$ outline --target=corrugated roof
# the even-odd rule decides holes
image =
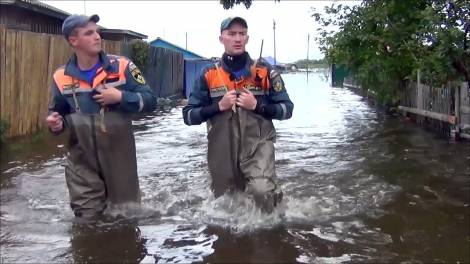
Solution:
[[[114,29],[102,28],[101,31],[102,33],[119,34],[124,34],[136,37],[137,38],[143,39],[147,39],[148,37],[149,36],[130,30],[118,29]]]
[[[64,11],[44,3],[37,0],[0,0],[0,5],[11,5],[30,10],[46,15],[50,16],[64,20],[66,17],[70,15],[70,13]]]
[[[15,6],[33,11],[38,13],[57,18],[61,20],[65,20],[71,14],[62,10],[37,0],[0,0],[0,5],[10,5]],[[108,29],[99,25],[100,30],[111,33],[125,34],[133,36],[144,39],[149,37],[145,35],[134,31],[129,30],[113,29]]]
[[[187,53],[200,58],[204,59],[206,58],[202,56],[188,50],[180,47],[159,37],[156,38],[156,39],[150,42],[150,45],[153,45],[151,44],[161,41],[159,42],[163,42],[169,45],[174,47],[174,49],[178,50],[183,53]]]

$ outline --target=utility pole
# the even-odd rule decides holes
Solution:
[[[86,1],[84,0],[83,1],[84,15],[86,15]]]
[[[262,39],[261,45],[259,58],[261,59],[262,58],[262,54],[263,48],[264,39]]]
[[[307,83],[308,81],[309,65],[309,46],[310,34],[308,34],[307,45]]]
[[[276,24],[274,18],[273,20],[273,24],[274,40],[274,65],[276,65],[277,64],[276,59],[276,41],[275,28]]]
[[[187,31],[186,34],[186,42],[185,49],[187,50],[188,49],[187,44],[188,36],[187,35]]]

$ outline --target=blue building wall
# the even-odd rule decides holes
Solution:
[[[200,75],[204,67],[212,61],[203,57],[188,50],[182,48],[174,44],[164,40],[160,38],[157,38],[149,43],[150,46],[157,48],[161,48],[170,50],[181,53],[183,56],[184,67],[183,74],[183,96],[188,98],[196,80]]]
[[[213,62],[207,59],[191,59],[189,60],[184,60],[184,85],[183,92],[186,98],[189,98],[189,95],[192,89],[197,78],[199,78],[203,68],[207,65]]]

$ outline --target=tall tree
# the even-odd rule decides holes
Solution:
[[[355,76],[365,89],[373,90],[382,102],[392,102],[397,100],[406,80],[415,78],[418,68],[422,71],[423,81],[434,84],[441,84],[451,80],[468,80],[468,72],[470,64],[469,31],[470,4],[465,0],[363,0],[361,4],[353,7],[338,5],[332,5],[325,8],[326,16],[316,12],[312,15],[317,23],[321,26],[318,30],[320,34],[318,40],[322,51],[330,62],[346,65]],[[330,30],[336,26],[336,31]]]
[[[252,0],[220,0],[220,2],[223,6],[224,9],[230,9],[234,7],[236,5],[240,4],[244,4],[247,9],[249,9],[252,3]],[[280,0],[274,0],[274,2],[280,2]]]

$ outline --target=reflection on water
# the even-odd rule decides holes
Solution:
[[[92,224],[76,223],[69,207],[63,167],[65,151],[62,140],[48,138],[15,151],[10,147],[2,149],[0,261],[5,262],[138,262],[145,263],[230,262],[295,262],[308,263],[373,262],[469,262],[470,144],[449,144],[446,140],[395,117],[386,115],[369,106],[366,100],[346,89],[328,87],[324,72],[315,72],[308,77],[303,73],[283,75],[286,86],[295,105],[293,119],[275,123],[278,133],[276,148],[276,171],[286,198],[272,215],[262,214],[244,194],[215,198],[209,190],[210,182],[206,160],[206,129],[204,125],[188,127],[182,123],[180,107],[167,113],[147,116],[135,121],[138,168],[144,203],[141,208],[114,209],[108,212],[108,217]]]
[[[76,223],[72,224],[70,244],[73,262],[78,263],[90,262],[95,263],[112,263],[117,261],[120,263],[134,263],[139,262],[146,256],[145,239],[141,236],[141,232],[137,224],[127,221],[115,220],[109,223],[83,224]],[[112,246],[107,245],[112,242]]]

